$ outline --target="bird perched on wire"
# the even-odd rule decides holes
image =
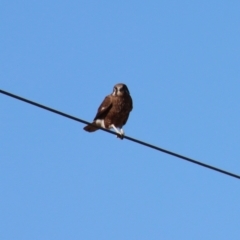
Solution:
[[[97,128],[100,127],[107,129],[114,129],[120,138],[123,139],[124,133],[123,129],[122,128],[126,123],[128,119],[129,115],[129,114],[133,108],[132,97],[131,99],[130,93],[126,85],[122,83],[121,83],[114,85],[113,91],[110,95],[106,96],[101,105],[99,106],[98,111],[91,125],[86,125],[83,129],[89,132],[93,132],[99,129]]]

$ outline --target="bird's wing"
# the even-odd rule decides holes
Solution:
[[[110,109],[111,109],[112,105],[112,99],[110,94],[109,96],[105,97],[105,98],[100,106],[99,105],[98,111],[94,119],[94,120],[104,118]]]
[[[123,121],[123,125],[125,125],[128,119],[129,115],[133,108],[133,104],[132,99],[129,95],[130,99],[129,97],[129,111],[127,115],[126,113],[125,119]]]

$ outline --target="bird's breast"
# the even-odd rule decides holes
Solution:
[[[128,97],[114,97],[112,100],[112,107],[106,116],[104,120],[104,123],[107,129],[112,124],[113,124],[117,127],[122,127],[124,122],[126,121],[126,118],[128,118],[129,113],[132,109],[132,101],[130,96],[126,96]]]

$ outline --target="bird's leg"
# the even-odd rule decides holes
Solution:
[[[123,129],[122,128],[120,129],[121,135],[124,135],[125,134]]]
[[[123,137],[124,133],[122,129],[120,131],[116,128],[114,124],[110,124],[112,125],[110,127],[114,129],[117,134],[117,138],[119,138],[123,139]]]
[[[116,128],[114,124],[111,124],[110,127],[114,129],[116,133],[121,135],[121,132]]]
[[[120,131],[120,135],[117,135],[117,138],[120,138],[122,140],[124,136],[124,131],[121,127]]]

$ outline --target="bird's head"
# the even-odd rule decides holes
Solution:
[[[112,95],[115,96],[119,96],[130,95],[130,93],[126,85],[121,83],[119,84],[117,84],[114,86]]]

